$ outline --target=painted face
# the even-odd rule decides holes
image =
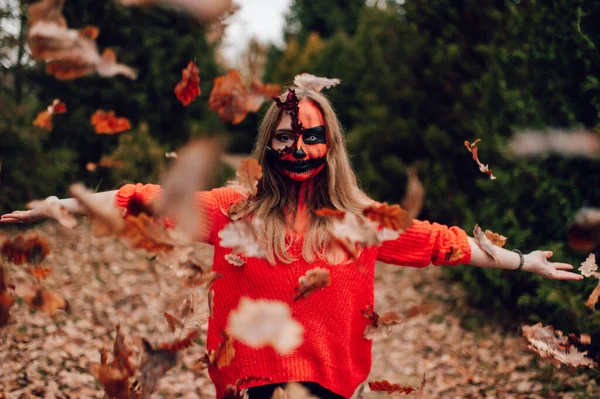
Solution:
[[[301,100],[298,105],[299,111],[299,120],[303,127],[302,134],[295,134],[292,130],[292,120],[289,114],[284,113],[276,129],[270,146],[280,154],[275,160],[277,168],[285,175],[296,181],[306,181],[317,175],[325,166],[327,149],[328,149],[324,119],[320,110],[311,100]]]

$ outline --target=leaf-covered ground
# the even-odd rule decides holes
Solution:
[[[54,270],[44,284],[63,295],[70,303],[69,313],[60,312],[52,317],[29,309],[25,301],[19,300],[12,309],[10,323],[0,330],[0,398],[103,398],[102,388],[88,370],[90,362],[99,362],[101,347],[111,347],[115,334],[115,325],[119,322],[123,331],[133,345],[142,337],[154,343],[167,341],[171,336],[162,312],[173,310],[190,292],[182,287],[173,270],[156,265],[142,254],[133,253],[114,239],[102,240],[92,237],[85,225],[67,232],[51,222],[36,228],[49,238],[52,253],[43,263]],[[394,327],[389,337],[375,341],[373,348],[373,366],[369,381],[386,379],[393,383],[418,387],[424,373],[426,377],[425,398],[573,398],[599,397],[600,390],[594,381],[584,374],[542,363],[532,354],[518,331],[503,333],[497,325],[481,323],[484,327],[470,330],[463,327],[464,316],[485,318],[484,314],[472,310],[465,303],[466,295],[459,286],[444,280],[438,268],[413,269],[380,264],[377,270],[375,293],[376,310],[381,313],[393,311],[403,314],[415,305],[428,304],[431,310]],[[194,364],[203,353],[202,341],[186,351],[178,364],[161,379],[153,398],[214,398],[214,389],[205,371],[194,370]],[[18,293],[32,284],[32,278],[23,267],[5,265]],[[199,260],[210,261],[212,254],[211,246],[198,245],[195,255]],[[374,393],[365,388],[362,394],[365,398],[387,397],[386,393]]]

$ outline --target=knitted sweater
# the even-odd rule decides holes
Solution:
[[[210,318],[207,340],[207,350],[216,349],[222,341],[221,331],[226,329],[228,314],[237,307],[242,297],[280,301],[289,305],[294,319],[304,326],[303,342],[298,348],[286,355],[280,355],[272,347],[254,348],[234,341],[235,357],[229,367],[209,367],[209,374],[216,388],[218,398],[222,398],[227,385],[245,377],[264,377],[269,380],[250,380],[243,388],[272,383],[291,381],[311,381],[345,397],[350,397],[358,386],[367,378],[371,367],[371,341],[362,336],[369,321],[362,313],[374,300],[374,273],[376,261],[404,266],[417,267],[446,264],[445,260],[451,248],[463,250],[464,256],[452,264],[467,264],[470,260],[471,252],[465,231],[459,228],[415,220],[413,225],[397,239],[363,249],[356,263],[333,266],[323,262],[306,263],[301,256],[302,238],[292,241],[291,253],[300,260],[287,264],[270,265],[265,259],[244,258],[246,263],[241,267],[232,266],[223,257],[232,250],[220,246],[218,234],[230,221],[225,212],[230,205],[241,199],[241,194],[230,188],[220,188],[197,194],[198,203],[208,216],[209,231],[207,242],[215,246],[213,270],[224,275],[211,285],[214,292],[214,315]],[[315,267],[329,268],[331,284],[298,301],[291,301],[299,278]],[[116,195],[116,204],[125,208],[132,199],[146,202],[161,191],[158,186],[137,184],[123,186]]]

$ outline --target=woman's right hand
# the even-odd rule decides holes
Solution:
[[[48,207],[39,206],[29,210],[22,210],[14,211],[10,213],[6,214],[0,216],[0,223],[27,223],[36,221],[41,219],[50,217],[51,216],[48,211]],[[51,196],[53,197],[49,197],[44,201],[52,202],[59,201],[57,197]]]

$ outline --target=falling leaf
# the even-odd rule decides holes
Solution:
[[[595,250],[596,247],[600,246],[600,209],[594,208],[587,208],[585,207],[578,210],[573,219],[573,222],[569,225],[568,230],[569,246],[573,249],[583,252],[589,252]]]
[[[52,115],[66,113],[67,109],[65,104],[58,99],[54,99],[52,104],[48,106],[46,110],[40,112],[37,116],[32,125],[47,129],[45,130],[50,131],[53,129],[52,120]]]
[[[201,90],[199,84],[200,80],[199,75],[199,69],[194,61],[189,61],[188,66],[182,70],[182,78],[180,82],[178,82],[174,90],[175,95],[182,103],[185,106],[189,105],[193,100],[201,94]]]
[[[197,363],[196,367],[201,370],[208,366],[209,367],[224,367],[230,365],[235,356],[235,350],[233,344],[233,337],[224,332],[222,332],[223,341],[217,349],[208,351],[206,353]]]
[[[302,336],[304,329],[301,324],[292,319],[290,307],[286,303],[259,299],[255,301],[245,297],[241,299],[237,309],[231,311],[228,318],[227,331],[234,338],[247,345],[257,348],[265,346],[272,346],[280,355],[289,353],[302,344]]]
[[[478,165],[481,172],[489,175],[491,180],[495,180],[497,178],[492,174],[492,170],[488,166],[481,163],[478,157],[478,150],[477,143],[481,142],[481,139],[477,139],[472,143],[465,141],[464,144],[465,146],[471,153],[474,159]]]
[[[336,209],[326,208],[322,208],[315,211],[315,215],[322,217],[332,217],[338,219],[343,219],[346,213],[345,211]]]
[[[0,327],[5,326],[8,322],[10,315],[10,310],[14,303],[14,301],[8,290],[9,284],[8,275],[5,269],[0,264]]]
[[[89,215],[92,228],[92,233],[97,237],[104,237],[114,235],[120,233],[125,227],[125,223],[118,210],[110,200],[107,204],[106,200],[95,197],[92,192],[88,190],[81,184],[75,184],[70,187],[71,195],[78,200],[79,204],[84,208]]]
[[[237,182],[239,186],[240,191],[247,193],[253,196],[257,195],[258,182],[263,176],[262,172],[262,168],[256,159],[251,158],[251,159],[242,160],[239,167],[236,172]]]
[[[585,306],[586,306],[592,310],[595,310],[595,307],[598,300],[600,296],[600,273],[592,272],[591,275],[595,277],[599,280],[597,285],[592,292],[588,298],[585,304]]]
[[[232,265],[239,267],[243,266],[245,263],[245,262],[242,258],[237,255],[233,254],[226,254],[224,257],[227,262]]]
[[[176,353],[193,345],[195,339],[196,339],[200,336],[200,332],[196,329],[189,331],[187,335],[181,339],[176,340],[171,342],[161,344],[160,348],[168,351],[172,353]]]
[[[7,238],[0,244],[0,254],[15,265],[20,265],[25,263],[37,266],[43,261],[50,252],[46,238],[42,237],[37,233],[30,233],[25,235],[21,234],[16,235],[13,239]]]
[[[276,84],[265,84],[255,79],[251,84],[249,90],[247,91],[245,103],[245,109],[250,112],[257,112],[265,101],[270,99],[279,95],[281,91],[280,85]]]
[[[128,119],[123,117],[116,117],[115,112],[111,111],[107,112],[102,110],[97,110],[92,116],[90,122],[95,128],[95,132],[99,134],[114,134],[123,132],[127,130],[131,129],[131,125]]]
[[[266,256],[264,247],[258,242],[257,233],[256,233],[260,227],[261,223],[258,219],[254,219],[250,222],[246,220],[235,221],[228,223],[218,234],[221,246],[227,248],[232,248],[234,253],[238,253],[247,257],[263,258]]]
[[[35,278],[39,280],[43,280],[47,278],[47,276],[51,274],[52,270],[52,269],[44,267],[37,266],[35,267],[29,267],[27,268],[27,272],[33,276]]]
[[[370,324],[366,326],[363,336],[368,339],[373,340],[388,337],[392,326],[400,323],[403,319],[395,312],[387,312],[380,316],[377,312],[374,311],[372,305],[367,305],[367,309],[362,311],[363,315],[370,320]]]
[[[34,293],[24,295],[23,299],[27,302],[29,306],[35,309],[40,310],[51,316],[55,314],[58,310],[68,311],[69,305],[67,301],[62,296],[55,292],[42,288],[37,288]]]
[[[586,357],[587,352],[579,352],[576,347],[570,344],[567,337],[560,331],[555,329],[551,326],[543,327],[541,323],[531,326],[522,325],[523,334],[530,343],[529,348],[538,353],[542,358],[551,357],[561,363],[574,367],[586,366],[587,367],[594,367],[596,363],[591,359]]]
[[[156,5],[169,7],[182,12],[186,14],[200,22],[205,23],[216,19],[228,12],[233,6],[232,0],[212,0],[208,1],[188,0],[119,0],[120,4],[127,7],[134,6],[143,6]]]
[[[300,277],[298,281],[299,285],[296,290],[293,300],[295,301],[302,298],[306,297],[315,291],[323,288],[330,285],[330,274],[329,270],[324,268],[317,267],[307,271],[304,276]]]
[[[376,392],[385,392],[389,394],[396,393],[400,393],[409,394],[417,390],[417,388],[402,386],[398,384],[392,384],[386,380],[382,380],[378,381],[373,381],[368,383],[370,390]]]
[[[405,231],[412,225],[413,221],[408,212],[404,210],[398,205],[389,205],[385,202],[383,203],[376,203],[364,209],[363,214],[370,220],[377,222],[383,228],[391,229],[400,233]]]
[[[423,185],[418,176],[417,169],[417,165],[407,168],[407,174],[408,178],[406,191],[404,197],[401,202],[401,207],[408,212],[411,219],[416,219],[422,210],[425,192]]]
[[[181,327],[184,324],[179,319],[172,315],[164,311],[163,315],[168,323],[169,327],[172,332],[175,332],[176,329]]]
[[[516,133],[508,144],[512,153],[518,156],[532,157],[554,153],[567,157],[578,157],[596,158],[600,157],[600,135],[596,132],[592,131],[549,129],[551,130],[543,132],[539,131],[528,131]]]
[[[339,78],[332,78],[318,77],[311,74],[305,73],[299,74],[301,75],[296,75],[293,82],[295,86],[301,89],[308,90],[313,90],[317,92],[321,91],[325,88],[329,89],[330,87],[335,86],[341,82]]]
[[[507,239],[507,237],[491,231],[489,230],[485,230],[485,236],[489,239],[492,244],[499,247],[503,247],[506,243]]]
[[[495,260],[497,264],[501,263],[495,251],[494,247],[495,247],[492,243],[482,231],[477,223],[474,228],[473,235],[475,241],[480,248]]]
[[[593,254],[589,254],[589,255],[585,261],[581,263],[581,267],[578,269],[584,277],[591,277],[594,271],[595,272],[598,268],[598,264],[597,266],[596,261],[595,254],[591,253]]]
[[[71,229],[77,225],[77,220],[74,215],[69,212],[65,206],[61,205],[58,201],[40,200],[35,200],[27,203],[27,208],[36,210],[42,214],[46,215],[54,219],[62,226],[66,228]]]

